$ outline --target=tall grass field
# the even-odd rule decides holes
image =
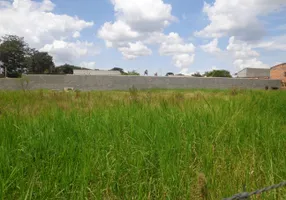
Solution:
[[[213,90],[181,90],[171,91],[163,90],[141,91],[132,88],[130,91],[95,92],[27,91],[0,91],[0,199],[4,200],[25,199],[23,200],[62,199],[70,200],[77,199],[102,199],[111,200],[164,199],[212,200],[225,198],[244,191],[251,191],[286,180],[286,91]],[[286,187],[252,197],[251,199],[286,200]]]

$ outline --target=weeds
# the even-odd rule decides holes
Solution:
[[[24,92],[29,89],[29,85],[30,81],[29,78],[28,78],[25,76],[24,76],[19,79],[21,87],[21,88]]]
[[[233,94],[231,90],[221,91],[139,91],[132,87],[129,92],[70,92],[56,91],[6,92],[0,91],[0,199],[144,199],[183,199],[206,200],[221,199],[243,191],[243,184],[250,191],[278,182],[286,178],[286,156],[285,152],[286,136],[285,106],[286,96],[285,91],[238,91]],[[258,199],[281,200],[286,199],[286,189],[281,189],[261,195]]]
[[[130,99],[131,101],[137,103],[139,102],[139,97],[137,88],[134,86],[133,86],[129,89]]]

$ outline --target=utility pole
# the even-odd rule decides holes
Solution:
[[[0,63],[0,69],[4,64],[1,60]],[[5,79],[6,77],[6,66],[5,68]],[[2,74],[2,70],[0,70],[1,72]]]

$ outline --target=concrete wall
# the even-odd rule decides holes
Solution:
[[[6,79],[4,78],[0,79],[0,90],[20,90],[24,88],[32,90],[35,89],[57,89],[62,90],[66,87],[72,87],[76,89],[87,91],[92,90],[127,90],[133,86],[139,89],[149,89],[153,88],[170,89],[199,88],[227,89],[235,87],[239,88],[258,89],[265,89],[265,87],[272,88],[280,88],[280,80],[261,80],[249,79],[227,78],[206,78],[184,77],[155,77],[133,76],[93,76],[61,75],[27,75],[25,78],[29,80],[29,83],[18,79]]]
[[[270,77],[270,69],[266,69],[252,68],[248,68],[247,73],[247,77]]]
[[[250,78],[261,78],[270,77],[270,69],[258,68],[246,68],[237,73],[237,76],[243,78],[243,77]]]
[[[238,72],[237,73],[237,77],[242,78],[248,77],[247,76],[247,68],[246,68]]]
[[[113,76],[120,75],[122,74],[118,71],[114,71],[100,70],[73,70],[74,75],[111,75]]]

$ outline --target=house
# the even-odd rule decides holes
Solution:
[[[270,69],[266,68],[246,68],[236,73],[238,79],[239,78],[245,78],[262,79],[269,79],[270,77]]]
[[[282,86],[285,87],[286,87],[286,63],[283,63],[272,67],[270,70],[270,78],[273,79],[278,79],[282,81]]]
[[[95,70],[79,69],[74,69],[73,72],[74,75],[91,75],[106,76],[115,76],[120,75],[122,74],[118,71],[114,71],[102,70]]]

